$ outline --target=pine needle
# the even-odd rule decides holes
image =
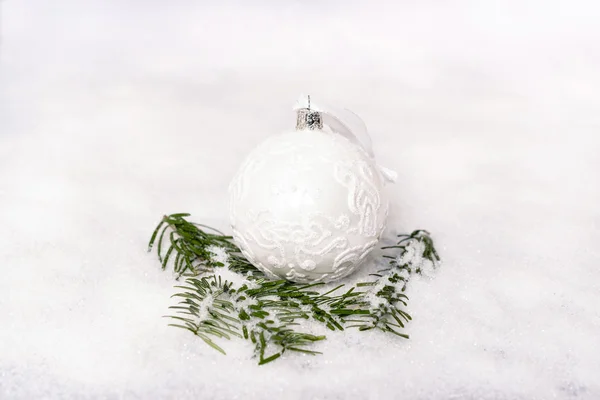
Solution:
[[[325,340],[325,336],[317,336],[297,330],[301,320],[314,320],[333,331],[354,328],[364,331],[375,329],[394,334],[403,338],[409,337],[400,331],[411,318],[405,309],[408,298],[404,293],[410,276],[423,273],[424,269],[435,269],[439,265],[440,257],[428,232],[424,230],[416,230],[409,234],[398,235],[398,243],[381,248],[397,252],[382,256],[389,260],[389,267],[374,274],[376,280],[359,283],[342,292],[346,285],[342,284],[325,292],[318,290],[325,284],[302,284],[279,280],[270,280],[244,257],[232,238],[211,227],[187,221],[188,213],[165,215],[152,233],[148,248],[149,252],[155,247],[162,269],[172,269],[176,279],[185,278],[185,284],[174,286],[179,291],[171,297],[179,299],[178,304],[168,308],[177,314],[167,317],[177,322],[168,325],[189,331],[219,352],[226,353],[213,339],[229,339],[233,336],[249,340],[254,344],[259,366],[271,362],[279,358],[287,351],[316,355],[322,353],[310,349],[314,342]],[[246,282],[238,287],[215,273],[217,268],[226,268],[240,276]],[[222,248],[228,256],[227,267],[221,262],[215,260],[214,248]]]

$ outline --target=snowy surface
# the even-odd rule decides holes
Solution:
[[[1,5],[0,85],[0,399],[161,399],[455,399],[600,399],[600,24],[600,6],[595,1],[371,1],[198,1],[4,0]],[[189,211],[201,222],[226,227],[226,187],[244,155],[265,137],[294,125],[291,107],[300,93],[310,93],[358,112],[369,125],[379,162],[400,172],[399,183],[391,188],[396,206],[389,225],[402,232],[424,227],[432,232],[445,262],[434,280],[414,282],[410,289],[410,341],[375,333],[332,334],[317,346],[325,355],[314,357],[291,355],[261,368],[250,357],[251,345],[238,341],[223,343],[229,355],[223,357],[187,332],[167,327],[164,319],[174,281],[144,249],[153,228],[163,213]]]

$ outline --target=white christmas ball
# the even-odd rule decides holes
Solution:
[[[235,242],[251,263],[271,278],[283,278],[296,282],[326,282],[341,278],[353,272],[377,244],[385,227],[389,204],[383,190],[383,178],[376,164],[363,148],[337,133],[327,130],[302,130],[272,136],[252,151],[245,160],[230,186],[230,218]]]

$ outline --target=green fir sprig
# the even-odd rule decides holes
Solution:
[[[362,331],[376,329],[409,338],[401,331],[412,318],[405,310],[408,298],[404,293],[410,276],[424,273],[437,267],[440,259],[429,233],[420,229],[406,235],[398,235],[399,241],[394,245],[382,248],[395,251],[396,255],[383,255],[389,260],[389,266],[373,275],[375,280],[356,284],[346,290],[347,285],[341,284],[326,292],[324,283],[302,284],[281,280],[270,280],[244,257],[232,238],[213,228],[187,221],[188,214],[180,213],[164,216],[151,236],[148,251],[155,247],[163,269],[172,266],[176,279],[186,278],[174,296],[180,303],[169,308],[176,314],[168,317],[174,321],[170,325],[190,331],[219,352],[226,353],[213,339],[237,337],[249,340],[254,344],[255,354],[261,365],[275,360],[287,351],[320,354],[310,348],[314,342],[324,340],[326,336],[317,336],[300,330],[302,320],[315,320],[332,331],[355,327]],[[236,277],[236,282],[224,280],[221,273],[225,268]]]

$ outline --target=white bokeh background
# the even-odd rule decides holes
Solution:
[[[0,399],[234,399],[596,399],[600,396],[600,11],[595,1],[341,1],[274,1],[3,0],[1,14],[0,71]],[[164,213],[188,211],[198,221],[222,227],[227,223],[227,185],[245,154],[265,137],[293,126],[292,104],[304,92],[356,111],[369,125],[379,162],[400,172],[399,181],[392,189],[395,209],[389,225],[398,230],[430,229],[445,261],[435,280],[412,282],[409,309],[415,320],[408,326],[409,341],[376,333],[330,334],[317,348],[325,353],[317,358],[292,355],[260,368],[251,357],[251,345],[236,340],[224,344],[229,355],[221,356],[189,333],[165,326],[173,280],[144,249],[152,229]]]

